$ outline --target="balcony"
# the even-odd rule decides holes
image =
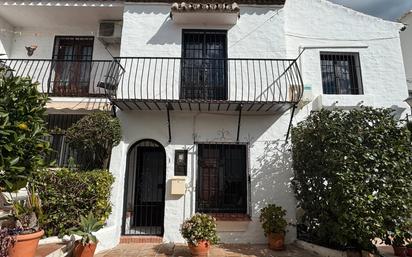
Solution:
[[[98,87],[100,81],[107,80],[105,77],[109,72],[113,64],[113,60],[107,60],[65,61],[46,59],[0,59],[0,66],[11,69],[9,74],[15,76],[31,77],[35,81],[39,83],[38,88],[41,93],[45,93],[52,97],[86,97],[105,98],[105,88]]]
[[[171,110],[194,111],[208,111],[213,112],[242,110],[248,112],[265,112],[272,113],[288,109],[299,102],[303,93],[303,85],[297,62],[293,59],[253,59],[227,58],[223,59],[209,58],[142,57],[131,57],[129,58],[117,58],[118,67],[110,70],[106,77],[111,81],[106,88],[102,82],[101,87],[105,87],[109,100],[122,110]],[[119,75],[118,79],[111,79]]]

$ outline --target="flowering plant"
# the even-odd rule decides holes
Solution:
[[[10,247],[14,245],[15,241],[15,236],[7,229],[0,229],[0,257],[7,257],[9,256],[8,253]]]
[[[216,219],[206,214],[197,213],[190,218],[184,221],[181,227],[180,231],[184,239],[190,244],[197,245],[201,241],[207,241],[211,244],[215,244],[218,243],[219,239],[217,235],[216,228]]]

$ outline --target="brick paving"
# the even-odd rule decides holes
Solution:
[[[285,251],[273,251],[268,249],[266,245],[235,244],[226,244],[222,245],[218,245],[211,248],[209,256],[212,257],[319,257],[319,256],[293,245],[288,245]],[[189,257],[190,253],[187,245],[181,244],[165,243],[167,244],[121,244],[111,250],[95,255],[97,257],[173,257]]]

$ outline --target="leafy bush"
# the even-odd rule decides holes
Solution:
[[[78,151],[79,159],[80,169],[87,170],[107,168],[105,164],[108,160],[112,147],[116,145],[120,142],[121,136],[120,123],[118,118],[112,117],[109,113],[103,112],[96,112],[84,117],[67,130],[66,135],[69,145]]]
[[[393,109],[382,109],[362,108],[358,110],[340,111],[323,110],[311,114],[309,118],[299,124],[292,131],[294,179],[294,183],[298,204],[305,210],[304,219],[310,236],[315,242],[341,248],[354,247],[369,250],[375,249],[371,242],[375,237],[384,238],[387,230],[394,230],[402,225],[411,217],[412,209],[412,152],[409,131],[404,127],[398,126],[392,115]]]
[[[197,213],[190,218],[184,221],[182,225],[180,230],[183,237],[189,244],[197,245],[201,241],[209,241],[210,244],[214,244],[218,243],[219,239],[217,235],[216,228],[216,219],[206,214],[201,214]]]
[[[45,163],[43,158],[49,149],[49,143],[43,139],[47,134],[44,120],[45,106],[48,98],[37,91],[38,84],[32,82],[30,78],[17,77],[9,76],[10,71],[7,72],[4,68],[0,68],[0,171],[0,191],[15,191],[25,186],[29,177],[41,166]]]
[[[41,200],[44,211],[41,225],[47,236],[62,235],[66,234],[71,228],[80,226],[80,216],[86,216],[92,212],[96,218],[103,222],[107,219],[111,211],[110,197],[111,187],[115,179],[110,172],[105,170],[99,170],[83,172],[77,172],[64,169],[60,169],[54,171],[46,170],[39,172],[34,179],[33,183],[37,190]]]
[[[267,236],[272,233],[284,233],[286,232],[287,222],[285,219],[286,211],[282,207],[274,205],[275,204],[269,204],[269,205],[265,207],[261,210],[260,219],[261,224],[262,222],[262,227],[266,236]]]

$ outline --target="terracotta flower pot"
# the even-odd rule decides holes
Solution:
[[[37,249],[40,238],[44,235],[44,231],[40,229],[40,231],[33,233],[29,234],[17,235],[16,240],[16,244],[15,242],[14,246],[9,249],[9,257],[34,257]]]
[[[285,234],[283,233],[270,233],[268,237],[269,249],[278,251],[283,250],[284,250],[284,242]]]
[[[407,250],[406,246],[393,246],[393,248],[395,256],[397,256],[406,257],[407,255]]]
[[[412,248],[407,248],[407,252],[408,256],[411,256],[412,257]]]
[[[195,244],[188,243],[189,248],[192,256],[208,256],[210,245],[209,241],[204,240],[198,242],[198,245],[193,245]]]
[[[93,257],[97,246],[97,244],[89,244],[83,245],[80,241],[76,241],[75,244],[74,248],[74,252],[73,257]]]

